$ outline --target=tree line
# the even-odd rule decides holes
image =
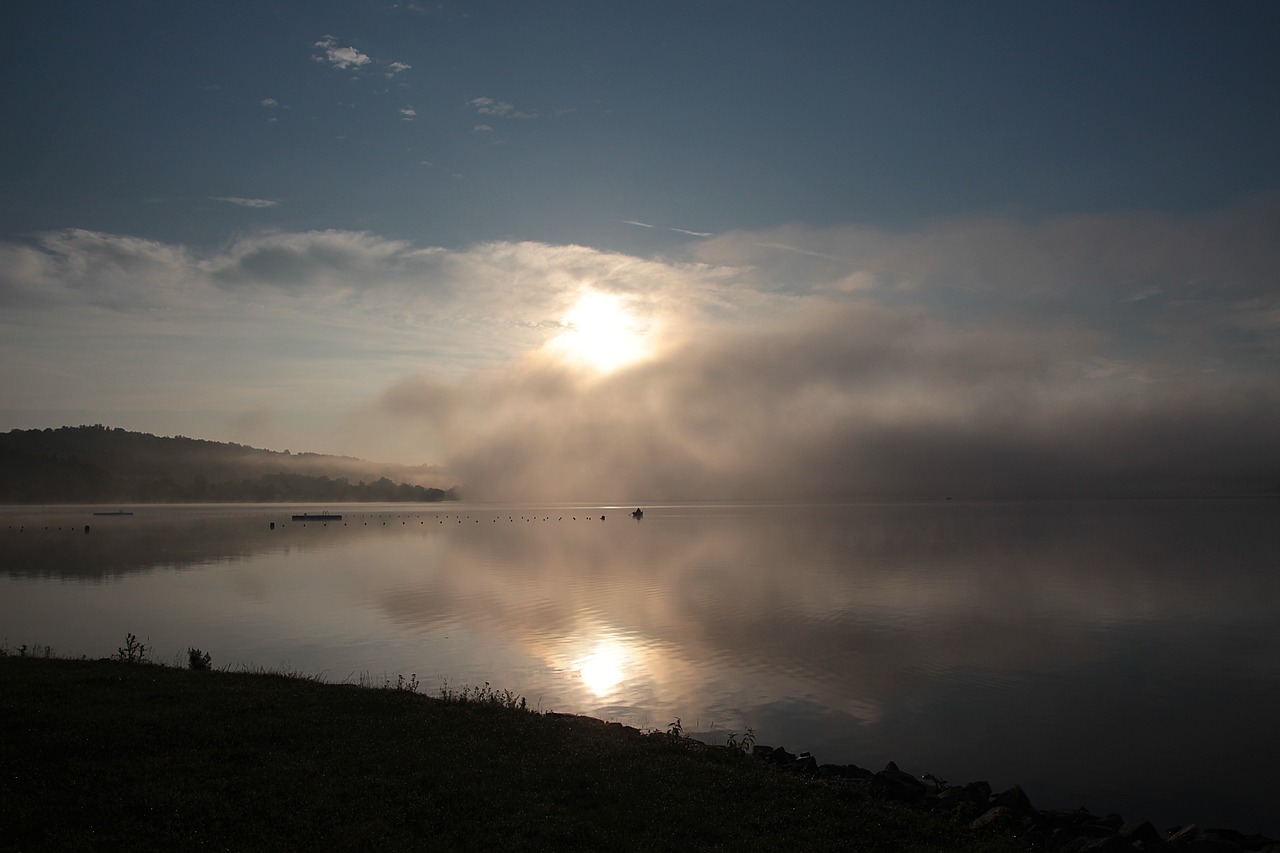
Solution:
[[[182,437],[166,438],[95,425],[44,430],[16,430],[0,435],[0,503],[305,502],[428,502],[458,499],[455,490],[397,482],[385,476],[356,479],[322,473],[325,466],[358,467],[360,460],[264,450]]]

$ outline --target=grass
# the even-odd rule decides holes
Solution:
[[[421,695],[402,682],[381,690],[280,675],[167,667],[128,661],[128,647],[119,660],[87,661],[11,654],[0,658],[0,850],[345,849],[456,849],[703,850],[1008,851],[1022,849],[1015,839],[979,835],[943,816],[921,813],[868,796],[866,788],[818,782],[770,770],[736,749],[703,747],[671,732],[648,734],[586,718],[528,712],[513,695],[487,687],[443,692],[441,700]]]

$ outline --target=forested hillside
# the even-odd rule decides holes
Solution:
[[[271,502],[435,501],[457,499],[453,489],[424,484],[434,469],[382,465],[348,457],[271,451],[239,445],[182,437],[162,437],[96,425],[38,430],[15,430],[0,434],[0,503]]]

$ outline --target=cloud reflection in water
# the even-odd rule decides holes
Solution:
[[[1151,819],[1198,819],[1202,814],[1162,814],[1095,794],[1099,773],[1123,790],[1138,791],[1157,778],[1190,787],[1225,764],[1243,784],[1235,796],[1245,804],[1279,792],[1266,751],[1255,748],[1271,733],[1264,710],[1279,701],[1278,550],[1272,501],[1062,502],[827,506],[647,506],[644,522],[599,519],[609,508],[562,507],[536,512],[496,507],[448,507],[449,522],[266,531],[264,522],[248,523],[249,537],[203,517],[174,527],[186,537],[181,552],[144,522],[38,540],[10,534],[0,617],[12,642],[43,641],[68,654],[103,654],[123,626],[180,651],[190,642],[211,650],[218,662],[290,663],[309,671],[416,673],[422,682],[490,683],[524,694],[535,708],[592,714],[642,727],[662,727],[679,715],[690,731],[754,728],[761,742],[813,750],[821,759],[874,765],[889,759],[950,778],[984,775],[997,785],[1019,781],[1059,803],[1140,811]],[[107,633],[86,646],[73,638],[96,608]],[[105,552],[127,530],[139,533],[115,558]],[[269,579],[247,600],[246,578]],[[71,582],[95,566],[94,585]],[[1223,812],[1218,823],[1251,825]]]

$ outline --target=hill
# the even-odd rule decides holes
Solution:
[[[353,458],[271,450],[184,437],[164,437],[97,425],[38,430],[15,430],[0,434],[0,503],[276,502],[436,501],[456,499],[455,491],[431,483],[440,473],[428,467],[383,465]]]

